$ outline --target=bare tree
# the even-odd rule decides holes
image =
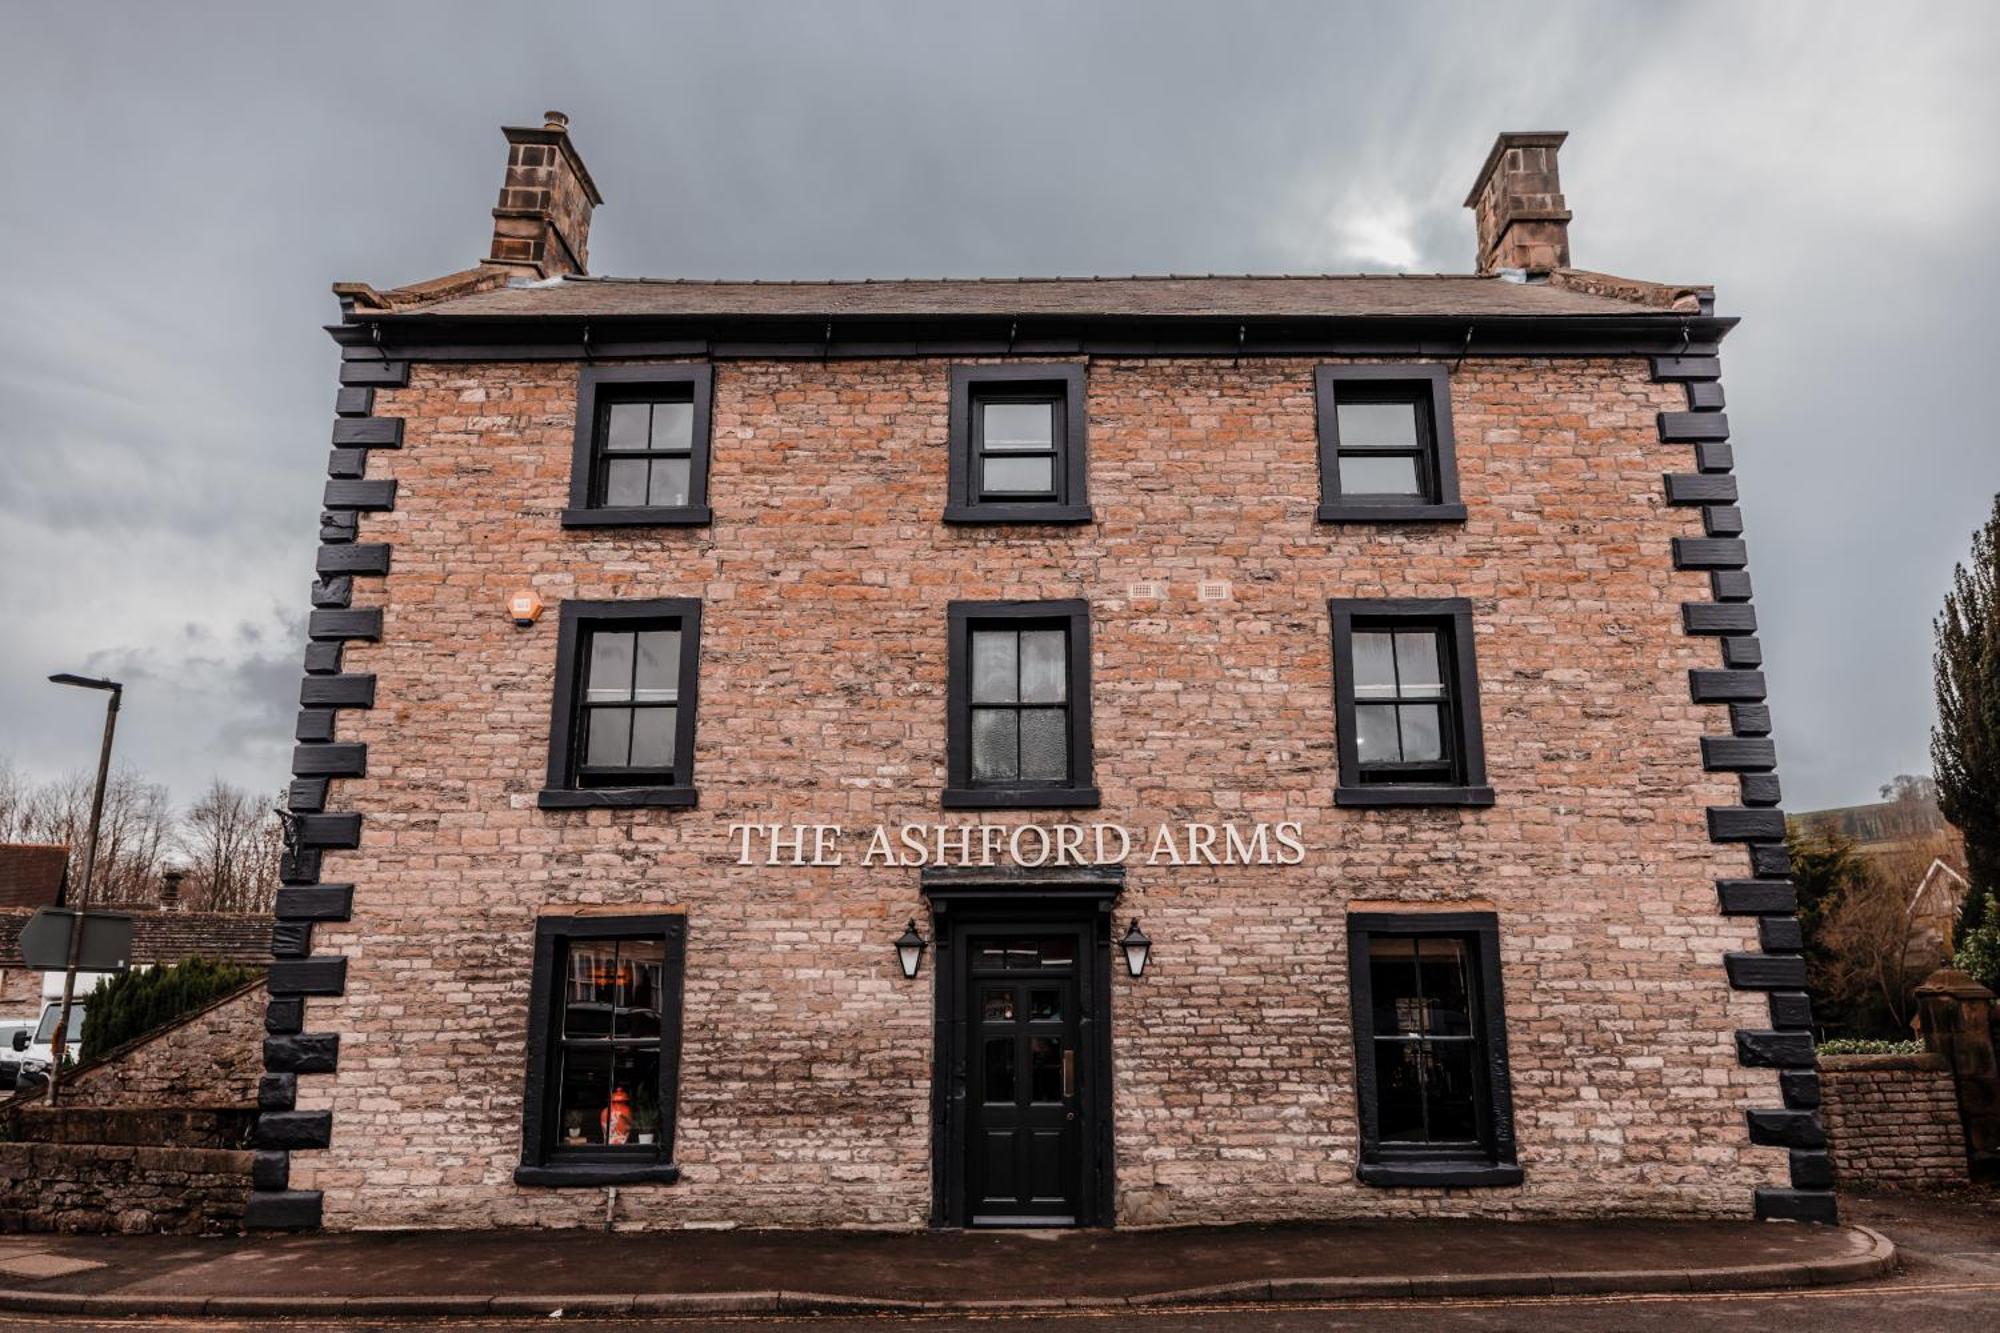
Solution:
[[[1956,839],[1944,831],[1865,857],[1863,874],[1852,879],[1827,911],[1818,933],[1819,947],[1814,969],[1817,984],[1853,1024],[1906,1034],[1916,1011],[1913,991],[1932,970],[1948,961],[1943,935],[1920,916],[1916,893],[1933,861],[1942,858],[1949,864],[1959,860]]]
[[[93,906],[147,906],[157,902],[159,874],[172,831],[173,818],[165,787],[144,781],[132,768],[116,768],[107,780],[91,899]],[[71,893],[79,895],[95,775],[77,773],[28,788],[18,832],[25,841],[68,845],[72,856]]]
[[[31,786],[7,758],[0,757],[0,843],[15,843],[27,841],[25,818]]]
[[[282,849],[281,829],[272,802],[215,779],[183,815],[176,842],[187,862],[188,878],[183,900],[211,911],[228,912],[269,911],[274,901]]]

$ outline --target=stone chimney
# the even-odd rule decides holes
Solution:
[[[568,135],[568,118],[559,111],[547,111],[543,127],[503,127],[510,146],[507,171],[494,214],[494,228],[490,255],[484,262],[542,278],[587,272],[587,245],[592,210],[604,202]]]
[[[1540,273],[1571,266],[1567,227],[1572,215],[1566,207],[1558,176],[1557,155],[1567,132],[1512,132],[1499,134],[1464,205],[1475,212],[1477,239],[1477,273],[1486,276],[1503,269]]]
[[[175,912],[181,909],[180,895],[181,887],[186,872],[175,867],[162,871],[158,894],[159,909],[164,912]]]

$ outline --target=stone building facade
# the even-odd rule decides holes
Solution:
[[[292,795],[299,835],[279,901],[253,1226],[579,1226],[646,1226],[1154,1225],[1392,1214],[1834,1216],[1721,393],[1711,294],[1571,270],[1554,135],[1502,136],[1477,185],[1480,273],[1459,277],[1117,279],[766,284],[617,281],[582,274],[594,185],[557,116],[516,131],[492,258],[469,272],[391,292],[342,283],[341,374]],[[538,209],[542,260],[517,243]]]

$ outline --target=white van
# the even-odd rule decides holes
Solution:
[[[44,1006],[40,1021],[32,1031],[16,1030],[10,1042],[11,1052],[18,1060],[16,1087],[23,1087],[43,1081],[53,1060],[53,1040],[60,1019],[64,972],[44,972],[42,984]],[[65,1041],[66,1052],[74,1062],[79,1054],[86,998],[102,979],[115,974],[79,971],[76,978]]]

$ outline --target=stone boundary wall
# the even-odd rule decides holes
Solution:
[[[1913,1190],[1933,1190],[1964,1185],[1970,1180],[1952,1073],[1942,1056],[1927,1053],[1914,1055],[1850,1055],[1821,1057],[1818,1063],[1823,1110],[1838,1182],[1843,1187]]]
[[[65,1105],[104,1107],[255,1107],[263,1060],[265,982],[260,978],[223,995],[212,1003],[76,1069],[62,1088],[62,1100]]]
[[[260,978],[74,1072],[57,1108],[42,1107],[38,1093],[0,1103],[0,1232],[211,1234],[239,1230],[251,1188],[254,1154],[248,1147],[262,1062],[264,983]]]
[[[211,1234],[239,1230],[250,1186],[250,1150],[109,1144],[0,1142],[0,1234],[26,1232]]]

